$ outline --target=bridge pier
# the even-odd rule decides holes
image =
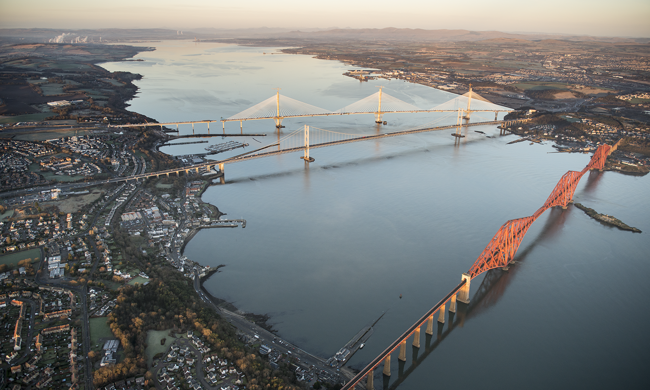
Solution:
[[[415,329],[413,342],[413,347],[418,348],[420,348],[420,327],[418,327]]]
[[[429,335],[433,335],[433,313],[428,319],[426,331],[424,332]]]
[[[391,362],[391,358],[390,353],[384,360],[384,362],[383,375],[387,376],[391,376],[390,365]]]
[[[456,311],[456,294],[453,294],[450,301],[449,312],[451,313],[455,313]]]
[[[400,343],[400,350],[398,359],[401,361],[406,361],[406,340],[405,340]]]
[[[370,370],[368,374],[367,375],[367,380],[366,389],[369,390],[374,390],[374,370]]]
[[[469,297],[470,285],[471,277],[468,273],[464,273],[463,272],[461,281],[466,281],[462,288],[458,291],[458,295],[457,300],[462,303],[469,304]]]
[[[445,322],[445,303],[443,303],[438,312],[439,313],[438,320],[439,323],[444,324]]]
[[[221,173],[220,180],[220,184],[225,184],[225,173],[224,168],[225,164],[223,163],[219,163],[218,166]]]

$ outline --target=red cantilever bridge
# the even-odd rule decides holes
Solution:
[[[583,175],[593,169],[603,170],[608,156],[616,150],[619,143],[612,145],[602,145],[596,150],[589,163],[582,171],[569,171],[563,175],[543,205],[532,216],[511,220],[502,225],[467,273],[462,274],[461,282],[373,360],[351,380],[343,386],[342,390],[352,389],[366,377],[366,388],[370,390],[374,389],[373,379],[374,369],[384,362],[383,375],[391,376],[390,366],[391,354],[399,348],[399,360],[406,361],[406,340],[413,335],[413,347],[420,348],[420,329],[427,322],[426,334],[433,335],[433,325],[434,315],[438,312],[438,322],[445,323],[445,307],[449,303],[449,311],[455,313],[457,300],[464,303],[469,303],[470,280],[489,270],[506,267],[512,262],[525,235],[532,223],[548,209],[552,207],[559,206],[565,209],[572,200],[577,186]]]

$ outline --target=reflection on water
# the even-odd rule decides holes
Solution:
[[[487,271],[480,285],[471,298],[469,305],[457,302],[457,313],[448,312],[447,328],[445,331],[445,324],[438,323],[435,342],[433,336],[426,334],[424,348],[420,355],[420,348],[412,347],[412,355],[409,367],[405,372],[406,362],[399,361],[398,378],[390,385],[390,377],[383,377],[384,389],[395,389],[400,386],[419,365],[457,328],[462,328],[467,321],[496,305],[505,293],[508,286],[515,276],[519,267],[518,266],[537,245],[545,240],[550,239],[559,232],[559,228],[564,224],[569,211],[559,208],[554,208],[549,210],[551,214],[540,233],[535,237],[533,242],[524,249],[519,251],[515,257],[515,262],[507,270],[495,269]]]
[[[307,166],[297,153],[227,165],[227,184],[210,187],[202,197],[233,217],[244,217],[248,223],[246,229],[212,229],[199,232],[186,248],[186,256],[207,265],[227,264],[206,282],[206,289],[244,311],[269,314],[279,335],[324,358],[331,356],[370,320],[387,311],[364,348],[350,360],[351,367],[362,368],[455,285],[505,220],[533,214],[566,171],[584,168],[590,155],[551,152],[550,145],[507,144],[514,136],[501,136],[494,126],[464,128],[457,146],[450,130],[312,150],[315,161]],[[650,306],[650,286],[643,276],[650,272],[650,241],[644,236],[608,229],[569,207],[566,211],[549,210],[530,229],[509,272],[493,271],[475,281],[473,302],[414,353],[415,367],[405,366],[401,381],[387,386],[403,389],[444,388],[530,388],[639,387],[650,360],[645,350],[650,338],[643,325],[650,321],[650,312],[637,309]],[[275,87],[282,87],[282,94],[332,111],[376,92],[376,83],[363,83],[340,76],[349,66],[302,56],[264,56],[269,49],[162,42],[159,50],[140,54],[141,62],[107,64],[106,68],[143,73],[139,94],[132,104],[134,110],[162,121],[226,118],[271,96]],[[589,174],[579,185],[575,197],[644,231],[650,230],[650,180],[607,172]],[[375,126],[372,116],[287,119],[281,137],[304,125],[363,135],[423,126],[430,122],[455,124],[456,114],[444,118],[434,115],[386,115],[387,125]],[[431,107],[451,99],[448,93],[400,81],[382,80],[386,93],[421,107]],[[269,134],[255,141],[246,137],[240,141],[259,147],[278,140],[272,120],[244,123],[244,132]],[[616,307],[624,316],[615,334],[602,316],[603,307]],[[176,155],[202,152],[206,144],[171,146],[163,150]],[[181,127],[181,135],[192,131],[188,126]],[[463,324],[461,332],[451,331]]]

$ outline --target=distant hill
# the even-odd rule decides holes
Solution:
[[[294,30],[289,29],[260,27],[262,28],[233,29],[197,28],[190,30],[152,29],[79,29],[0,29],[0,39],[5,43],[26,42],[47,42],[58,38],[68,43],[79,37],[87,42],[123,41],[173,39],[217,39],[221,38],[234,39],[274,39],[321,42],[332,42],[348,40],[365,41],[411,42],[446,42],[502,40],[512,43],[518,41],[547,40],[626,43],[650,43],[650,39],[645,38],[596,37],[584,35],[564,35],[533,33],[529,34],[492,31],[448,30],[447,29],[433,30],[401,28],[363,29],[343,29],[339,28]]]
[[[645,43],[650,42],[649,38],[596,37],[584,35],[530,34],[518,34],[495,31],[445,30],[447,29],[433,30],[399,28],[385,28],[381,29],[336,29],[312,32],[293,31],[287,34],[283,34],[281,38],[296,38],[322,41],[343,40],[359,40],[374,41],[378,40],[391,41],[422,41],[441,42],[492,40],[496,39],[521,40],[527,41],[551,39],[577,41],[622,42],[630,42]]]

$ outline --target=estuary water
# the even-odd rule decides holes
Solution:
[[[316,161],[307,166],[296,153],[226,165],[226,184],[210,187],[202,197],[233,218],[246,218],[247,228],[202,230],[188,245],[184,254],[205,265],[227,265],[204,284],[209,291],[244,311],[270,315],[273,326],[283,338],[320,357],[329,358],[362,328],[384,314],[364,348],[350,360],[350,367],[361,369],[457,284],[499,228],[507,220],[531,215],[541,206],[565,171],[583,169],[591,155],[554,153],[551,145],[505,144],[517,136],[500,136],[495,126],[465,128],[466,138],[457,144],[448,130],[311,150]],[[611,172],[586,173],[576,191],[574,200],[644,231],[638,235],[595,222],[576,207],[548,210],[532,225],[519,250],[516,264],[480,299],[475,297],[484,276],[472,280],[471,296],[478,301],[465,316],[462,326],[455,326],[425,358],[426,347],[418,351],[418,367],[409,371],[413,359],[409,339],[405,376],[399,379],[396,355],[390,382],[383,385],[400,389],[459,388],[502,389],[593,388],[650,388],[649,284],[650,264],[650,179]],[[144,61],[103,64],[104,68],[143,74],[130,109],[163,122],[227,118],[280,92],[286,96],[333,111],[375,93],[380,85],[385,93],[422,108],[430,108],[456,97],[450,93],[400,81],[377,80],[365,83],[341,75],[352,67],[338,62],[278,53],[276,48],[253,48],[230,45],[173,41],[143,43],[158,49],[136,56]],[[372,115],[287,119],[279,136],[272,121],[244,122],[244,133],[267,133],[265,137],[232,138],[258,148],[306,125],[351,134],[372,134],[434,124],[455,123],[455,114],[384,115],[388,125],[375,125]],[[175,155],[203,152],[207,144],[170,146],[162,150]],[[226,123],[226,133],[239,132],[239,122]],[[241,149],[213,157],[220,158],[241,153]],[[229,139],[211,138],[209,144],[223,143]],[[181,126],[181,133],[192,133],[191,126]],[[221,125],[214,123],[210,132],[221,131]],[[380,372],[376,372],[376,387],[381,387]],[[195,132],[207,130],[197,125]]]

